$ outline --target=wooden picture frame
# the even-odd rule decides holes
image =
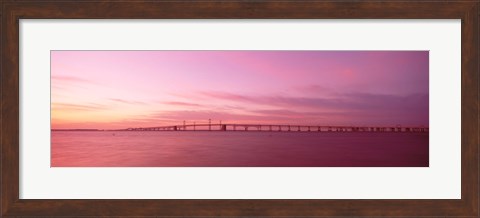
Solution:
[[[1,49],[1,114],[0,118],[1,156],[1,214],[6,217],[21,216],[207,216],[365,216],[458,217],[479,217],[479,50],[479,34],[480,2],[476,0],[468,1],[349,1],[302,2],[288,1],[161,1],[157,2],[117,1],[84,1],[64,0],[60,1],[38,0],[5,0],[0,3],[2,9],[0,29],[2,34]],[[462,83],[461,92],[461,199],[439,200],[292,200],[285,199],[273,200],[132,200],[39,200],[19,199],[19,19],[171,19],[231,19],[235,18],[248,19],[342,19],[461,19],[461,79]]]

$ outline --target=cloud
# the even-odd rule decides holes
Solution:
[[[258,98],[242,95],[225,92],[205,91],[204,92],[200,92],[201,95],[212,98],[219,99],[234,101],[254,102],[258,100]]]
[[[168,102],[163,102],[163,104],[173,105],[180,106],[186,106],[193,107],[202,106],[199,104],[191,103],[183,102],[175,101],[172,101]]]
[[[343,104],[343,100],[334,98],[331,99],[327,98],[319,98],[297,97],[269,96],[249,96],[245,95],[235,94],[224,92],[202,92],[203,95],[209,97],[213,99],[230,101],[235,102],[239,102],[250,103],[259,105],[287,107],[288,108],[306,108],[304,107],[315,108],[322,107],[337,108]]]
[[[208,119],[223,120],[253,120],[258,119],[262,116],[255,115],[243,114],[238,114],[226,112],[207,110],[196,111],[192,110],[184,110],[180,111],[162,111],[152,115],[152,117],[164,119],[176,120],[180,121],[187,120],[193,120],[208,121]]]
[[[51,105],[52,109],[68,110],[72,110],[91,111],[95,111],[107,109],[107,106],[105,105],[89,103],[91,104],[82,104],[62,103],[56,103],[52,102]]]
[[[347,110],[366,110],[389,109],[394,110],[422,108],[428,106],[428,94],[414,94],[405,96],[389,95],[378,94],[358,93],[338,94],[332,97],[288,97],[271,95],[273,96],[251,96],[221,92],[203,92],[202,94],[211,98],[216,99],[237,102],[239,101],[261,105],[274,106],[278,106],[290,108],[299,108],[324,109]]]
[[[51,76],[51,79],[55,81],[60,81],[77,82],[85,82],[92,83],[92,81],[85,79],[77,77],[71,76]]]
[[[129,104],[145,104],[145,102],[137,101],[127,100],[115,98],[110,98],[109,100],[122,103]]]
[[[302,112],[289,110],[279,109],[271,109],[267,110],[253,110],[250,112],[257,114],[265,116],[272,116],[290,118],[296,118],[315,117],[325,117],[340,116],[344,116],[348,114],[349,113],[343,112]]]
[[[307,85],[305,86],[299,86],[293,87],[293,89],[301,93],[309,94],[326,95],[333,95],[338,93],[334,92],[331,88],[325,86],[315,85]]]
[[[429,98],[428,94],[413,94],[405,96],[387,95],[376,94],[360,93],[351,93],[347,94],[343,94],[342,96],[345,102],[347,102],[346,106],[361,110],[391,110],[395,111],[404,110],[423,110],[428,111],[429,102]]]

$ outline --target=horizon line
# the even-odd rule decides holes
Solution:
[[[294,124],[259,124],[237,123],[198,123],[198,124],[194,122],[193,124],[187,124],[169,125],[159,126],[137,127],[131,127],[110,129],[106,128],[51,128],[52,131],[71,131],[75,130],[82,131],[102,131],[109,130],[107,131],[118,130],[145,129],[150,129],[173,128],[177,127],[181,128],[192,127],[204,127],[219,126],[217,127],[226,126],[234,126],[243,127],[247,126],[250,127],[289,127],[298,128],[296,127],[305,128],[312,128],[310,127],[319,128],[425,128],[429,128],[429,125],[367,125],[316,125]]]

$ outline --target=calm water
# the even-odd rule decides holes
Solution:
[[[257,166],[266,167],[317,167],[404,166],[427,167],[428,163],[429,142],[428,133],[358,133],[276,132],[210,132],[204,131],[188,132],[128,132],[96,131],[92,132],[82,131],[52,131],[52,167],[88,166],[95,167],[107,166],[128,167],[253,167]]]

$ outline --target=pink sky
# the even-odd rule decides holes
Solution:
[[[428,126],[429,104],[429,64],[428,51],[51,51],[52,128],[84,128],[109,129],[156,126],[187,123],[206,123],[211,118],[213,122],[232,123],[304,124],[313,125],[377,125]]]

